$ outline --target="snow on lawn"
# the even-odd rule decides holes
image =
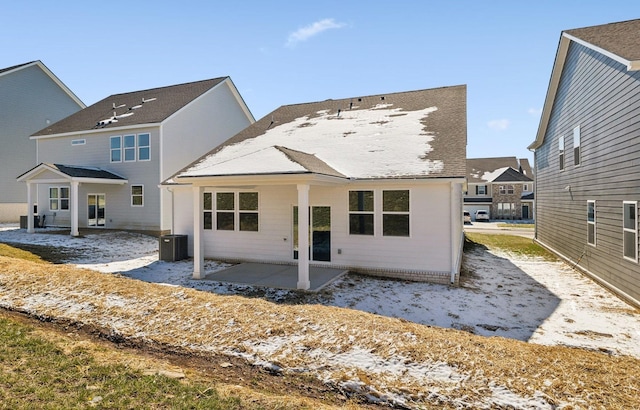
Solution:
[[[30,234],[14,225],[0,225],[0,242],[45,245],[72,251],[69,262],[80,267],[107,273],[119,273],[125,276],[146,281],[186,287],[222,294],[257,294],[278,302],[292,300],[351,308],[385,316],[400,318],[421,324],[458,329],[485,336],[499,336],[546,345],[565,345],[616,354],[631,355],[640,358],[640,313],[604,289],[560,262],[552,262],[493,251],[475,250],[465,255],[465,265],[471,274],[462,278],[460,287],[379,279],[357,275],[347,275],[315,295],[285,290],[255,288],[250,286],[191,279],[192,261],[166,262],[158,260],[158,238],[139,234],[105,231],[74,238],[66,234],[54,234],[50,228]],[[229,265],[207,260],[205,270],[210,273]]]

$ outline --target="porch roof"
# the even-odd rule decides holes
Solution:
[[[49,177],[45,178],[48,182],[51,176],[56,176],[60,179],[72,181],[111,184],[124,184],[128,182],[127,179],[110,171],[95,167],[72,165],[42,163],[16,178],[18,182],[25,182],[33,180],[38,181],[43,174],[49,174]]]

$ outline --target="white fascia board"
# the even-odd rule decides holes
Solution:
[[[50,166],[46,164],[40,164],[26,173],[22,175],[17,178],[17,182],[23,182],[27,181],[31,179],[38,174],[44,171],[49,171],[54,173],[58,175],[66,180],[69,180],[69,176]]]
[[[86,130],[77,131],[65,133],[53,134],[47,135],[31,136],[30,139],[35,140],[64,137],[79,136],[108,132],[110,132],[113,134],[124,134],[128,130],[137,130],[145,128],[154,128],[159,127],[162,123],[149,123],[145,124],[141,124],[118,127],[103,128]]]
[[[245,186],[272,185],[306,184],[319,185],[336,185],[348,183],[348,179],[330,176],[308,173],[294,173],[290,174],[270,174],[258,175],[254,174],[221,176],[201,177],[174,177],[173,181],[180,184],[191,184],[195,186],[236,186],[240,185]]]
[[[563,35],[570,40],[582,45],[610,58],[626,66],[627,70],[631,70],[632,64],[638,62],[632,62],[617,55],[609,51],[599,47],[566,33],[563,33]]]
[[[82,183],[102,184],[121,185],[127,184],[128,180],[113,179],[97,178],[72,177],[70,180],[75,181]]]
[[[229,76],[225,81],[224,81],[230,89],[233,94],[241,107],[246,116],[249,120],[251,124],[255,123],[256,121],[254,117],[237,88]]]

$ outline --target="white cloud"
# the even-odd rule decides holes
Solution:
[[[527,112],[533,116],[540,116],[542,112],[542,109],[540,108],[530,108]]]
[[[509,126],[510,123],[508,119],[500,119],[496,120],[492,120],[487,123],[488,127],[494,130],[501,131],[506,130]]]
[[[314,36],[324,31],[331,29],[335,29],[342,28],[346,24],[337,22],[333,19],[324,19],[315,22],[307,26],[301,28],[294,32],[289,35],[286,45],[288,47],[294,47],[297,43],[305,41]]]

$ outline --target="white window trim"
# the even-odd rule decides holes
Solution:
[[[565,153],[566,153],[565,139],[564,135],[559,137],[558,144],[559,156],[559,170],[563,172],[566,167],[566,157]],[[561,161],[560,159],[561,157],[562,159]]]
[[[395,238],[399,239],[406,238],[411,238],[413,233],[412,226],[412,215],[411,210],[412,208],[411,203],[412,193],[411,189],[393,188],[388,189],[382,189],[379,196],[380,200],[380,236],[386,238]],[[409,219],[409,234],[406,236],[384,235],[384,214],[394,215],[408,215]],[[384,191],[408,191],[409,197],[409,211],[384,211]],[[374,210],[375,208],[375,198],[374,200]],[[374,231],[375,233],[375,226]]]
[[[623,258],[630,261],[637,262],[638,260],[638,231],[637,227],[638,223],[637,218],[637,201],[623,201],[623,215],[622,219],[623,233]],[[634,250],[635,248],[635,258],[630,258],[624,255],[624,232],[634,232],[635,245]],[[635,214],[636,216],[635,221],[636,221],[634,229],[624,228],[624,222],[625,215],[624,213],[626,209],[626,205],[630,205],[628,204],[633,205]]]
[[[597,219],[596,212],[596,201],[594,200],[587,200],[587,224],[589,225],[593,225],[593,243],[589,242],[588,235],[588,230],[587,233],[587,243],[591,246],[596,247],[597,241],[596,223]],[[593,203],[593,222],[588,220],[588,212],[589,204],[590,204]]]
[[[528,184],[523,184],[523,192],[528,192]]]
[[[144,185],[142,184],[131,184],[131,201],[130,205],[133,207],[144,207]],[[133,193],[133,187],[138,187],[138,186],[142,188],[142,193],[138,195]],[[138,205],[134,204],[134,197],[141,197],[142,199],[142,204]]]
[[[377,224],[376,217],[376,190],[372,189],[349,189],[347,195],[347,211],[348,215],[347,222],[347,230],[349,236],[360,237],[375,237],[376,235]],[[372,215],[373,219],[373,234],[352,234],[350,231],[350,214],[367,215]],[[372,192],[373,196],[373,211],[351,211],[350,208],[349,197],[351,192]]]
[[[123,134],[122,139],[122,161],[125,162],[136,162],[137,160],[137,135],[135,134]],[[128,137],[133,137],[133,146],[131,147],[125,147],[125,139]],[[126,154],[129,149],[129,151],[133,150],[133,159],[127,160],[126,158]]]
[[[574,161],[574,165],[575,167],[579,167],[582,163],[581,148],[581,132],[579,124],[578,126],[574,127],[573,132],[573,145]],[[577,158],[575,154],[576,152],[576,148],[578,148],[578,155]],[[577,159],[578,163],[575,163]],[[576,142],[577,140],[577,144],[576,146]]]
[[[203,230],[210,231],[215,230],[215,222],[214,218],[215,214],[214,206],[215,196],[215,192],[205,191],[202,198],[203,211],[203,219],[202,224]],[[204,227],[205,218],[204,217],[208,213],[211,217],[211,227],[209,228]],[[210,207],[205,207],[204,202],[204,198],[206,194],[211,195]]]
[[[142,162],[151,161],[151,135],[148,131],[143,133],[138,133],[136,136],[136,157],[138,161]],[[149,145],[141,146],[139,144],[139,136],[142,135],[146,135],[150,136],[148,137],[149,141]],[[149,149],[149,158],[147,159],[140,159],[140,149],[145,147]]]
[[[487,195],[487,186],[483,184],[479,184],[481,185],[477,185],[477,195]],[[483,192],[480,191],[482,190]]]
[[[206,212],[212,212],[212,230],[222,232],[239,232],[256,233],[261,231],[261,223],[260,212],[261,204],[260,206],[261,196],[258,190],[242,190],[240,191],[212,191],[212,210],[203,210]],[[258,215],[258,230],[256,231],[240,230],[240,213],[254,213]],[[258,194],[258,210],[240,210],[240,193],[254,193]],[[234,230],[219,230],[217,226],[217,216],[218,212],[222,212],[229,213],[233,212],[234,216]],[[233,210],[217,210],[217,194],[222,194],[224,193],[232,193],[234,196],[234,206]]]
[[[70,202],[70,198],[71,194],[69,186],[48,186],[48,207],[50,212],[69,212],[71,206]],[[51,200],[52,200],[50,192],[51,189],[56,189],[58,193],[58,197],[54,199],[58,202],[58,209],[51,209]],[[62,198],[61,193],[61,188],[66,188],[69,193],[69,197]],[[67,200],[68,205],[66,209],[61,208],[61,202],[64,198]]]
[[[109,144],[110,150],[109,149],[110,162],[113,163],[120,163],[123,161],[123,157],[122,144],[123,143],[121,134],[116,136],[111,136],[109,140]],[[111,141],[116,138],[118,138],[120,142],[120,147],[118,148],[112,148],[111,145]],[[120,160],[114,161],[113,158],[113,152],[115,151],[119,151],[120,153]]]

